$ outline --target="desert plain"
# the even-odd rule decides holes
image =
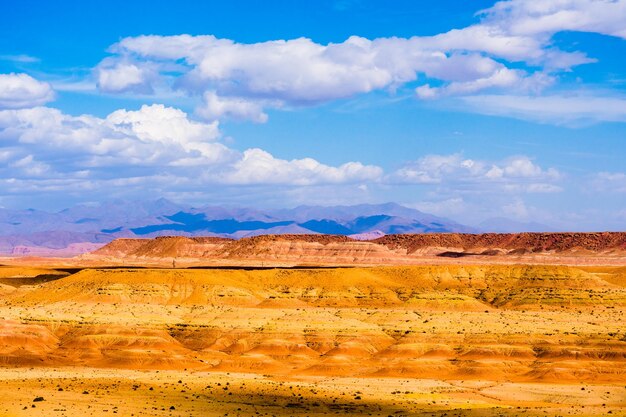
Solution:
[[[362,415],[385,416],[505,416],[626,415],[626,239],[623,234],[581,235],[544,235],[477,238],[450,235],[424,243],[423,238],[387,237],[383,241],[359,242],[328,237],[278,237],[231,241],[176,238],[114,242],[90,254],[75,258],[3,258],[0,264],[0,416],[219,416]]]

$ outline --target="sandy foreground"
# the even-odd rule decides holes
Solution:
[[[626,308],[626,266],[437,265],[401,267],[305,269],[86,269],[75,271],[20,265],[0,267],[0,416],[81,416],[85,415],[160,416],[247,416],[251,415],[498,416],[626,415],[626,334],[623,315]]]
[[[102,416],[116,414],[127,416],[164,416],[179,415],[190,416],[307,415],[311,416],[334,415],[416,416],[439,415],[457,416],[614,415],[623,415],[626,404],[626,387],[620,385],[584,384],[499,383],[481,380],[465,381],[454,380],[444,381],[420,379],[320,377],[282,378],[250,374],[161,371],[109,370],[83,368],[49,369],[45,368],[9,369],[0,369],[0,392],[3,398],[0,413],[7,416],[37,415],[46,416]]]

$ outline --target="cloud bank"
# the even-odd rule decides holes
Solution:
[[[49,184],[52,179],[87,183],[116,177],[119,181],[138,181],[142,178],[164,177],[173,188],[180,182],[194,184],[196,188],[211,184],[246,185],[256,184],[295,185],[339,184],[363,181],[376,181],[383,173],[379,167],[352,162],[335,167],[326,165],[310,158],[287,160],[277,158],[257,147],[242,152],[229,148],[219,141],[220,136],[218,121],[209,123],[193,121],[181,110],[161,105],[143,105],[138,111],[118,110],[103,118],[88,115],[70,116],[56,109],[41,107],[0,111],[0,141],[3,151],[1,156],[5,165],[0,174],[6,184],[22,179],[41,179],[43,184]]]
[[[514,156],[500,162],[491,162],[466,158],[462,154],[440,155],[433,154],[422,157],[405,165],[389,175],[387,179],[390,183],[435,185],[472,193],[483,192],[491,193],[498,190],[511,192],[544,193],[561,192],[562,188],[557,184],[564,176],[554,168],[545,169],[536,164],[528,156]]]
[[[474,98],[476,94],[503,94],[501,101],[516,96],[521,102],[531,100],[558,82],[559,74],[569,71],[575,66],[596,62],[583,51],[568,51],[557,48],[552,39],[555,34],[564,31],[582,31],[623,38],[626,32],[626,2],[622,0],[511,0],[498,2],[492,7],[478,13],[479,23],[436,35],[405,38],[397,37],[370,39],[353,35],[343,42],[320,44],[306,38],[279,40],[246,44],[209,35],[143,36],[125,38],[110,48],[112,55],[101,62],[94,71],[101,91],[108,93],[134,93],[151,94],[155,84],[201,98],[196,113],[210,121],[225,117],[263,122],[268,119],[264,109],[315,105],[348,98],[378,90],[392,91],[410,86],[419,100],[461,96],[469,111],[481,111],[481,96]],[[489,114],[533,119],[532,113],[521,110]],[[574,110],[566,116],[572,120],[580,116]]]

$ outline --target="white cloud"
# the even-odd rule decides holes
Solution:
[[[178,109],[157,105],[148,106],[144,105],[139,111],[118,110],[107,116],[106,121],[117,132],[121,132],[130,137],[135,137],[144,143],[160,143],[166,147],[179,146],[190,156],[185,158],[186,162],[195,154],[199,155],[198,163],[219,162],[227,156],[228,152],[223,145],[213,143],[219,136],[218,121],[208,124],[191,121],[184,112]]]
[[[39,159],[50,160],[58,171],[75,171],[87,168],[113,169],[117,170],[121,167],[143,167],[155,169],[171,166],[187,159],[195,160],[196,165],[226,161],[233,157],[233,152],[220,143],[214,143],[219,134],[216,124],[201,124],[188,120],[182,111],[158,105],[144,106],[138,111],[116,111],[104,119],[88,115],[72,116],[64,114],[58,110],[43,107],[19,110],[7,110],[0,113],[0,142],[18,147],[23,151],[33,154]]]
[[[590,95],[584,92],[568,94],[539,96],[515,95],[479,95],[467,96],[458,98],[474,112],[490,115],[504,116],[545,123],[553,123],[565,125],[577,125],[598,122],[626,122],[626,98],[621,97],[599,96]]]
[[[11,73],[9,74],[0,74],[0,109],[11,109],[33,107],[46,103],[54,99],[54,92],[48,83],[39,81],[26,74],[20,73],[21,74]]]
[[[488,89],[499,88],[505,88],[510,90],[529,91],[540,91],[552,83],[552,78],[540,73],[536,73],[529,77],[525,76],[524,71],[512,70],[503,67],[484,78],[476,79],[471,81],[458,83],[451,83],[445,87],[447,95],[464,95]]]
[[[185,58],[192,68],[179,84],[192,91],[203,90],[209,86],[217,90],[218,94],[278,100],[294,104],[312,104],[342,98],[386,87],[395,82],[403,83],[415,79],[415,72],[401,68],[392,68],[394,62],[385,62],[385,57],[399,62],[398,53],[404,52],[395,45],[407,42],[403,40],[392,41],[382,40],[378,42],[352,36],[344,43],[321,45],[304,38],[285,41],[275,41],[252,44],[239,44],[229,40],[205,38],[202,46],[191,51]],[[167,52],[169,42],[179,43],[177,37],[146,37],[142,40],[154,45],[164,44]],[[119,44],[131,53],[136,53],[138,49],[130,49],[130,45],[124,40]],[[150,59],[163,57],[153,45]]]
[[[465,159],[459,154],[454,154],[450,155],[428,155],[406,165],[395,172],[391,177],[405,183],[432,184],[437,184],[442,182],[445,178],[459,175],[462,172],[476,177],[478,167],[476,163],[469,159]]]
[[[510,159],[503,165],[502,169],[504,176],[515,178],[535,178],[558,179],[560,176],[559,172],[555,169],[551,168],[544,170],[540,167],[532,162],[528,157],[515,157]]]
[[[518,36],[509,34],[506,30],[495,25],[476,24],[462,29],[455,29],[431,37],[423,38],[422,42],[442,50],[461,51],[479,51],[511,61],[522,61],[531,59],[535,60],[541,57],[543,45],[541,40],[525,36]]]
[[[171,66],[176,65],[180,76],[172,85],[195,95],[209,94],[197,112],[212,120],[221,116],[259,120],[263,117],[261,100],[296,105],[321,103],[382,89],[393,89],[416,80],[422,74],[441,83],[437,88],[424,83],[415,90],[418,97],[423,98],[452,95],[465,95],[488,89],[497,89],[505,91],[540,91],[554,82],[553,71],[569,70],[573,66],[596,61],[579,51],[562,51],[552,44],[552,36],[559,31],[586,31],[621,37],[626,35],[625,1],[597,0],[511,0],[498,2],[491,8],[479,13],[480,23],[432,36],[370,39],[354,36],[341,43],[319,44],[305,38],[245,44],[208,35],[144,36],[125,38],[110,48],[113,56],[105,59],[98,67],[99,83],[104,92],[149,91],[151,80],[160,72],[171,74]],[[527,69],[513,68],[506,65],[506,61],[528,63]],[[541,66],[540,71],[530,70],[534,66]]]
[[[0,140],[8,144],[13,144],[25,149],[38,151],[42,157],[57,158],[64,156],[69,161],[84,166],[119,166],[127,164],[141,166],[167,166],[188,159],[195,159],[198,164],[212,163],[229,160],[233,152],[220,143],[214,143],[219,135],[217,123],[206,124],[190,121],[184,112],[160,105],[143,106],[137,111],[119,110],[102,119],[90,115],[72,116],[64,114],[58,110],[44,107],[16,110],[0,111]]]
[[[587,57],[585,53],[578,51],[562,51],[552,45],[551,38],[555,33],[563,31],[586,31],[622,37],[620,30],[606,30],[613,24],[623,27],[626,16],[624,12],[623,1],[615,2],[611,0],[542,0],[541,2],[533,0],[512,0],[499,2],[491,8],[478,13],[482,18],[481,23],[460,29],[456,29],[425,39],[432,44],[446,50],[478,51],[513,62],[524,62],[535,65],[541,65],[550,70],[566,70],[578,65],[595,62],[595,59]],[[610,10],[617,3],[621,3],[613,8],[613,14],[596,12]]]
[[[423,99],[432,99],[436,98],[440,95],[439,90],[440,92],[440,89],[435,87],[431,87],[429,84],[425,84],[420,86],[415,89],[415,92],[418,98]]]
[[[111,65],[105,60],[96,70],[97,85],[100,90],[107,93],[121,93],[130,92],[144,94],[150,94],[154,91],[151,82],[155,76],[153,72],[137,64],[122,62],[116,62]]]
[[[543,169],[526,156],[517,156],[495,163],[465,158],[460,154],[450,155],[428,155],[405,165],[387,177],[387,181],[392,183],[425,184],[438,184],[457,187],[462,189],[468,186],[476,186],[471,189],[479,189],[484,186],[484,191],[490,192],[496,188],[506,191],[540,193],[561,191],[561,188],[551,183],[559,180],[562,176],[559,171],[553,168]]]
[[[626,2],[622,0],[514,0],[510,1],[500,1],[491,8],[483,11],[487,24],[494,24],[501,28],[506,28],[507,32],[517,36],[535,36],[554,33],[562,31],[577,31],[598,33],[626,39]]]
[[[263,111],[262,106],[258,103],[240,98],[224,97],[220,97],[214,91],[209,91],[204,94],[204,104],[196,109],[196,113],[201,117],[207,120],[217,120],[225,118],[231,118],[241,120],[250,120],[257,123],[265,123],[269,117]]]
[[[382,169],[376,166],[367,166],[357,162],[350,162],[337,167],[327,166],[311,158],[288,160],[277,159],[267,152],[260,149],[255,148],[244,151],[242,158],[234,164],[234,170],[222,174],[220,180],[230,184],[289,184],[296,185],[335,184],[363,181],[374,181],[382,177]]]
[[[539,73],[535,73],[531,76],[527,76],[525,72],[518,70],[511,70],[503,66],[483,78],[478,78],[467,81],[457,81],[451,82],[441,87],[432,87],[428,84],[417,87],[415,91],[418,98],[427,99],[438,98],[444,96],[463,96],[480,91],[492,89],[504,89],[522,92],[540,92],[554,82],[554,78],[545,74]]]
[[[306,38],[249,43],[242,43],[209,35],[194,36],[185,34],[172,36],[146,35],[125,38],[108,48],[112,55],[104,59],[94,71],[100,90],[107,93],[153,94],[156,90],[162,98],[174,91],[202,101],[195,113],[208,121],[229,118],[263,123],[268,119],[264,109],[314,105],[380,90],[394,91],[408,83],[418,99],[428,99],[496,92],[512,97],[541,93],[557,82],[559,73],[578,65],[597,62],[582,51],[562,51],[553,41],[553,34],[564,31],[585,31],[619,37],[626,36],[625,0],[509,0],[500,2],[476,14],[478,23],[431,36],[397,37],[369,39],[353,35],[343,42],[320,44]]]
[[[514,88],[533,76],[522,69],[509,69],[502,63],[484,54],[482,50],[473,51],[441,48],[442,43],[432,38],[381,38],[372,40],[354,36],[341,43],[319,44],[305,38],[245,44],[209,36],[142,36],[124,39],[111,49],[119,55],[106,59],[101,66],[114,66],[117,58],[123,65],[154,66],[183,62],[187,65],[181,68],[182,75],[172,85],[193,95],[210,94],[205,99],[205,106],[198,109],[199,114],[205,112],[207,118],[219,117],[224,106],[224,115],[229,116],[229,109],[234,117],[259,117],[261,103],[298,105],[307,105],[326,102],[383,89],[393,89],[416,80],[421,73],[449,84],[449,94],[463,94],[489,88]]]
[[[104,187],[141,186],[193,190],[219,185],[266,185],[271,184],[300,185],[354,183],[361,181],[376,181],[383,173],[377,166],[367,166],[357,162],[349,162],[336,167],[323,164],[311,158],[288,160],[279,159],[260,149],[248,149],[242,153],[232,149],[219,142],[220,136],[218,122],[204,123],[192,120],[181,110],[161,105],[144,105],[138,110],[118,110],[103,118],[88,115],[71,116],[54,109],[44,107],[0,111],[0,146],[7,149],[0,154],[4,166],[0,168],[0,178],[5,178],[5,186],[14,190],[28,182],[49,192],[65,185],[74,190],[83,188],[94,189],[100,184]],[[32,180],[45,174],[46,178]],[[160,179],[168,183],[157,184]]]

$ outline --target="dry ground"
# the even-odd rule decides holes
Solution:
[[[626,267],[581,267],[510,265],[441,265],[429,266],[292,270],[174,269],[89,269],[74,273],[42,268],[0,267],[0,415],[123,415],[240,416],[249,415],[434,415],[441,416],[626,415]]]
[[[0,369],[0,392],[3,398],[0,415],[13,416],[109,416],[116,414],[123,416],[280,416],[299,415],[318,416],[341,415],[406,416],[494,416],[622,415],[626,402],[626,387],[613,385],[583,384],[496,383],[485,381],[442,381],[421,379],[322,377],[280,378],[253,374],[164,371],[107,370],[83,368],[48,369],[44,368],[12,369]],[[33,401],[40,396],[43,401]]]

